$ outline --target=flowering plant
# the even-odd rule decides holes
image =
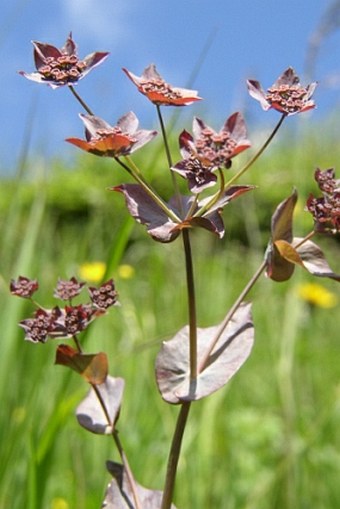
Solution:
[[[264,111],[273,108],[282,115],[268,138],[249,160],[230,175],[232,163],[240,153],[250,148],[245,122],[241,112],[232,113],[218,132],[195,116],[191,134],[183,129],[179,136],[179,144],[182,160],[174,164],[161,111],[162,106],[187,106],[201,99],[196,91],[171,86],[162,79],[153,64],[147,67],[140,78],[123,68],[127,76],[156,108],[170,174],[173,184],[174,194],[168,201],[147,181],[142,171],[131,158],[132,154],[154,138],[157,132],[140,128],[137,116],[132,112],[124,114],[114,127],[96,116],[71,85],[105,59],[108,53],[94,53],[83,61],[78,60],[71,34],[61,51],[48,44],[34,43],[34,55],[37,71],[32,75],[21,73],[26,78],[55,87],[67,85],[87,113],[79,115],[85,126],[85,139],[67,138],[67,142],[95,155],[110,158],[134,179],[134,183],[123,183],[110,189],[123,194],[129,215],[144,226],[152,239],[164,244],[182,239],[185,259],[188,309],[188,323],[177,332],[172,339],[163,342],[155,363],[158,389],[164,401],[180,407],[175,431],[172,438],[163,491],[150,490],[138,484],[131,469],[118,432],[118,424],[125,383],[123,379],[109,375],[109,362],[104,352],[89,354],[84,352],[80,336],[90,324],[118,303],[115,282],[111,279],[97,287],[88,287],[89,301],[75,305],[73,300],[83,293],[86,285],[75,278],[58,281],[54,295],[65,304],[45,309],[32,298],[39,286],[37,281],[21,275],[10,283],[11,294],[31,300],[36,308],[33,317],[22,320],[19,325],[25,330],[25,339],[35,343],[45,343],[51,340],[71,340],[75,344],[57,344],[56,363],[73,369],[89,383],[90,391],[78,407],[76,413],[79,424],[91,432],[112,436],[121,459],[120,463],[108,462],[108,469],[113,478],[107,489],[102,507],[109,509],[126,507],[156,509],[174,508],[173,501],[177,467],[184,433],[192,404],[222,388],[238,371],[250,355],[254,341],[254,326],[248,294],[263,273],[277,283],[291,278],[297,265],[313,275],[340,281],[340,276],[332,271],[321,248],[310,239],[318,233],[339,233],[339,181],[335,179],[334,170],[316,171],[315,177],[323,194],[322,198],[309,197],[306,205],[314,220],[314,229],[302,238],[293,235],[293,213],[299,196],[296,189],[278,205],[271,218],[271,234],[262,262],[233,304],[218,324],[203,328],[198,327],[193,256],[191,245],[192,229],[201,228],[221,239],[225,234],[222,210],[233,201],[256,189],[254,185],[235,184],[270,144],[286,117],[313,109],[315,105],[312,98],[316,83],[303,87],[293,69],[289,67],[265,94],[258,81],[248,80],[249,94],[259,101]],[[187,181],[188,193],[181,194],[176,178],[178,174]]]

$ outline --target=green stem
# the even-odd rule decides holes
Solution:
[[[166,479],[163,494],[161,509],[170,509],[172,504],[175,481],[183,436],[189,413],[191,402],[183,402],[178,417],[169,455],[167,467]]]
[[[255,162],[262,154],[266,149],[273,139],[281,126],[283,122],[286,117],[286,114],[282,114],[279,121],[270,135],[266,141],[254,156],[246,163],[244,167],[240,170],[229,180],[225,186],[226,190],[228,188],[246,172]]]
[[[178,205],[178,209],[183,217],[183,207],[182,203],[179,189],[175,174],[171,169],[173,165],[172,160],[171,154],[165,127],[160,107],[161,106],[157,105],[156,106],[157,113],[160,124],[163,139],[167,160],[171,175],[173,185],[177,199]]]
[[[76,91],[73,86],[69,85],[71,86],[68,87],[69,89],[78,101],[89,115],[93,116],[94,114],[92,111],[85,102]]]
[[[211,354],[222,334],[235,313],[239,307],[246,296],[255,284],[265,269],[266,267],[266,260],[264,260],[259,267],[255,273],[245,287],[233,305],[230,309],[222,323],[218,332],[211,342],[198,367],[198,373],[201,373],[205,368]]]
[[[139,171],[136,172],[126,164],[117,157],[114,157],[117,163],[125,169],[141,186],[145,191],[152,199],[167,215],[172,220],[177,223],[181,223],[181,219],[177,216],[173,210],[169,208],[157,194],[144,179]]]

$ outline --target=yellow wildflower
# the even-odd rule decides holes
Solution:
[[[70,506],[66,500],[60,497],[53,499],[51,505],[51,509],[69,509]]]
[[[325,308],[331,308],[336,306],[338,302],[338,298],[335,294],[331,292],[323,286],[317,283],[306,283],[298,286],[298,293],[301,298],[310,304],[318,307]]]
[[[106,269],[106,263],[99,261],[95,261],[93,262],[87,262],[80,265],[79,270],[79,274],[81,278],[87,281],[95,283],[101,282],[104,276]]]
[[[134,277],[135,271],[134,267],[128,264],[120,264],[118,268],[118,274],[120,278],[125,279],[130,279]]]

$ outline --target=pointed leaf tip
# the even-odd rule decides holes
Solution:
[[[108,363],[106,353],[90,354],[85,354],[81,353],[67,345],[59,345],[57,349],[55,364],[69,367],[78,373],[88,382],[94,384],[101,384],[105,381],[108,371]]]

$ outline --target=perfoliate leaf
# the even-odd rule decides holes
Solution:
[[[101,384],[105,381],[108,371],[108,363],[106,353],[88,354],[79,353],[78,351],[67,345],[59,345],[57,349],[55,364],[62,365],[69,367],[78,373],[88,382],[92,384]]]
[[[286,240],[287,242],[291,242],[293,238],[292,228],[293,224],[293,214],[295,206],[297,201],[298,195],[295,189],[290,196],[278,205],[272,217],[271,224],[271,233],[273,241],[280,240]]]
[[[189,326],[182,328],[171,340],[164,342],[156,360],[156,375],[158,387],[164,400],[170,403],[175,404],[185,401],[197,400],[209,395],[225,385],[244,363],[250,354],[254,339],[254,330],[251,315],[251,304],[243,304],[235,313],[225,329],[221,332],[221,324],[207,328],[197,328],[197,337],[198,365],[205,356],[213,340],[219,335],[218,340],[209,356],[205,367],[193,383],[190,379],[189,341]]]
[[[291,243],[293,238],[293,214],[297,199],[297,192],[295,189],[290,196],[278,205],[272,217],[271,224],[271,239],[269,243],[265,254],[266,266],[266,275],[270,278],[278,282],[282,282],[290,279],[294,271],[294,264],[287,260],[280,251],[280,247],[286,255],[288,251],[287,244]],[[282,243],[283,240],[286,244]]]
[[[123,465],[108,460],[107,464],[107,468],[113,477],[113,479],[108,486],[106,491],[104,500],[102,505],[102,509],[136,509],[135,497],[138,497],[139,506],[144,509],[159,509],[161,506],[163,492],[156,490],[151,490],[146,488],[135,482],[134,483],[135,494]],[[176,509],[175,505],[171,504],[171,509]]]
[[[274,244],[277,249],[279,253],[283,258],[291,263],[304,267],[303,263],[301,259],[297,250],[291,244],[284,240],[278,240],[274,242]]]
[[[82,402],[77,406],[76,415],[78,421],[81,426],[90,431],[97,434],[111,434],[114,426],[119,416],[120,409],[123,395],[124,385],[124,380],[121,378],[114,378],[108,375],[104,383],[96,386],[92,388]],[[110,421],[109,423],[101,403],[96,393],[97,389],[107,411]]]
[[[336,281],[340,281],[340,275],[333,272],[328,263],[323,252],[319,246],[310,240],[308,240],[296,248],[301,260],[304,267],[307,270],[312,274],[319,277],[327,277]],[[294,238],[293,245],[298,245],[303,239],[299,238]]]

